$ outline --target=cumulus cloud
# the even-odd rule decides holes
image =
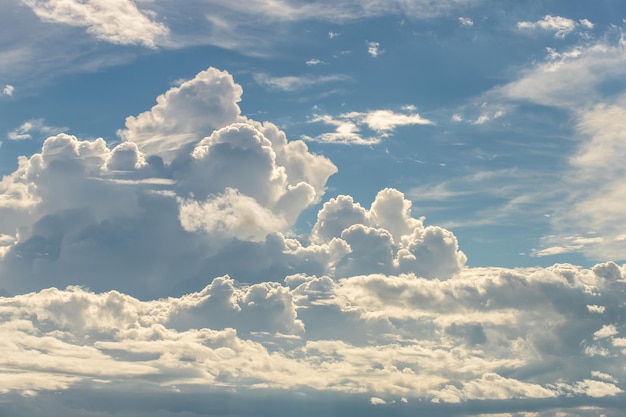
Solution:
[[[129,0],[95,0],[81,1],[71,0],[67,1],[63,0],[42,1],[38,0],[23,0],[24,4],[31,8],[36,15],[44,21],[59,23],[75,26],[86,27],[88,33],[92,34],[99,39],[118,44],[137,44],[149,47],[154,47],[159,43],[159,39],[168,34],[168,28],[163,24],[153,20],[150,11],[140,9],[135,1]]]
[[[581,26],[586,29],[592,29],[593,25],[589,20],[584,19],[577,22],[573,20],[559,16],[546,15],[543,19],[534,22],[526,21],[517,22],[517,28],[524,30],[534,30],[539,29],[551,32],[554,32],[554,38],[563,39],[569,34]]]
[[[434,122],[421,116],[420,114],[414,112],[415,108],[412,106],[408,106],[403,109],[405,113],[400,113],[385,109],[365,112],[352,112],[340,114],[337,118],[330,115],[315,115],[310,122],[315,123],[319,122],[333,126],[335,126],[335,131],[321,134],[315,137],[306,136],[305,139],[323,142],[347,144],[370,145],[379,143],[383,138],[387,137],[398,127],[416,125],[433,125]],[[376,135],[365,138],[361,132],[362,127],[366,127]]]
[[[313,417],[338,404],[351,415],[390,410],[401,414],[466,415],[468,403],[477,415],[526,409],[546,414],[559,408],[607,410],[624,404],[624,368],[614,365],[625,356],[626,329],[623,325],[626,266],[609,261],[588,269],[563,263],[547,268],[470,268],[453,232],[414,216],[412,204],[400,191],[389,188],[380,191],[368,207],[346,194],[325,200],[309,233],[298,236],[291,230],[301,212],[322,201],[328,179],[337,169],[327,158],[310,152],[303,140],[289,140],[274,124],[246,119],[238,110],[241,89],[227,72],[209,69],[160,96],[152,110],[128,119],[119,145],[108,144],[102,139],[85,140],[61,132],[46,139],[39,153],[20,158],[18,169],[0,181],[0,364],[0,410],[11,415],[38,415],[41,410],[64,415],[200,415],[205,414],[276,415],[276,401]],[[406,124],[428,124],[408,106],[403,113],[352,113],[345,118],[383,135]]]
[[[162,157],[166,162],[171,161],[180,149],[198,142],[204,137],[211,134],[214,130],[244,119],[240,114],[239,103],[243,89],[233,79],[229,73],[210,68],[199,73],[193,79],[188,80],[160,95],[152,109],[135,116],[129,116],[126,120],[126,128],[117,132],[123,139],[137,144],[142,152]]]

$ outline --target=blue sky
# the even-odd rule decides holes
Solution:
[[[300,1],[193,0],[181,4],[160,0],[7,0],[0,9],[0,197],[0,313],[10,353],[0,365],[0,406],[15,415],[32,415],[49,404],[58,415],[110,415],[118,410],[105,401],[91,407],[78,400],[104,391],[128,415],[203,415],[200,410],[228,396],[230,408],[215,408],[215,415],[248,415],[255,406],[270,413],[327,402],[344,412],[485,416],[613,416],[624,402],[624,283],[626,279],[626,39],[626,5],[618,0],[498,2],[488,0]],[[150,398],[171,395],[172,404],[155,406]]]

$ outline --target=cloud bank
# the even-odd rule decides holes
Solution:
[[[337,169],[326,157],[312,153],[303,140],[290,140],[274,125],[242,117],[238,105],[243,90],[227,72],[209,68],[161,95],[151,110],[127,118],[117,146],[100,139],[84,140],[61,132],[46,139],[39,153],[19,159],[19,168],[0,181],[0,346],[0,410],[13,415],[31,415],[46,410],[53,415],[203,415],[287,415],[303,404],[312,406],[305,413],[320,415],[322,404],[353,413],[468,415],[503,413],[549,415],[558,409],[571,409],[573,415],[609,414],[625,404],[623,365],[626,329],[622,324],[626,266],[607,261],[588,269],[566,264],[530,269],[469,268],[454,233],[414,216],[412,204],[398,189],[382,189],[367,208],[348,195],[333,196],[322,204],[310,232],[297,236],[292,229],[304,211],[323,200],[328,179]],[[404,114],[385,110],[341,116],[383,134],[401,125],[430,123],[408,108]],[[271,408],[279,399],[284,409]]]

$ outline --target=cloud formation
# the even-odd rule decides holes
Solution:
[[[51,135],[60,133],[67,130],[67,128],[51,126],[46,125],[44,119],[32,119],[25,122],[21,125],[7,134],[7,139],[12,140],[23,140],[32,139],[34,134],[41,137],[45,137]]]
[[[13,96],[15,89],[12,85],[6,84],[3,89],[2,94],[6,96]]]
[[[160,44],[160,39],[168,35],[169,30],[165,25],[154,20],[151,12],[140,9],[134,0],[90,0],[86,1],[70,0],[23,0],[24,4],[30,7],[37,16],[44,21],[64,24],[74,26],[87,27],[87,32],[98,38],[112,43],[125,45],[136,44],[152,48]]]
[[[431,409],[431,415],[443,415],[457,404],[471,404],[477,413],[506,407],[507,401],[514,400],[519,410],[549,411],[558,405],[570,407],[590,405],[606,410],[625,401],[622,385],[624,370],[613,365],[624,357],[623,328],[617,321],[624,309],[615,293],[624,294],[626,268],[607,262],[588,270],[566,264],[544,269],[468,269],[450,281],[422,279],[412,274],[392,276],[379,274],[356,276],[340,280],[304,275],[289,276],[283,284],[267,282],[243,287],[228,277],[216,278],[202,290],[179,297],[142,301],[115,291],[96,293],[76,287],[52,289],[0,299],[5,353],[2,358],[2,391],[5,395],[55,390],[65,397],[79,395],[79,387],[92,386],[104,395],[114,395],[116,385],[156,398],[167,393],[217,395],[224,389],[237,389],[241,402],[258,390],[272,396],[288,390],[319,401],[333,391],[342,398],[352,394],[349,409],[368,404],[383,406],[398,403],[404,412]],[[598,304],[606,308],[603,313],[587,307]]]
[[[367,111],[369,112],[351,112],[340,114],[337,118],[327,114],[316,115],[310,120],[311,124],[320,122],[328,125],[335,126],[335,131],[331,132],[323,133],[315,137],[305,136],[303,139],[322,142],[345,144],[370,145],[380,143],[382,139],[391,135],[397,127],[416,125],[434,125],[434,122],[421,116],[420,114],[414,112],[415,106],[405,106],[402,113],[396,112],[386,109]],[[369,137],[364,137],[361,130],[364,126],[375,134]]]
[[[310,231],[297,236],[292,229],[301,213],[323,199],[328,179],[337,170],[329,159],[311,152],[302,140],[287,141],[286,134],[269,122],[261,123],[241,116],[238,105],[242,92],[229,73],[210,68],[159,96],[153,109],[127,119],[121,143],[111,146],[102,139],[84,140],[61,132],[45,139],[40,152],[20,159],[18,169],[0,181],[0,346],[0,411],[24,416],[45,408],[66,415],[201,415],[211,409],[217,414],[276,415],[274,399],[298,398],[294,407],[311,403],[310,415],[320,415],[320,404],[340,405],[351,414],[387,411],[393,414],[465,415],[469,404],[476,415],[517,410],[547,414],[559,408],[572,408],[584,416],[592,405],[603,412],[623,406],[625,369],[614,365],[623,360],[626,338],[623,324],[626,266],[607,261],[588,269],[561,263],[548,268],[470,268],[453,232],[414,216],[412,204],[398,189],[382,189],[367,208],[347,194],[325,200]],[[409,106],[400,113],[382,110],[340,116],[383,137],[399,126],[431,123]],[[586,164],[594,161],[593,154],[581,154]],[[229,397],[231,409],[219,409]]]
[[[539,29],[551,32],[554,32],[554,38],[563,39],[570,33],[579,28],[592,29],[594,25],[587,19],[583,19],[578,22],[570,19],[559,16],[546,15],[543,19],[535,22],[523,21],[517,23],[517,27],[522,30],[534,30]]]

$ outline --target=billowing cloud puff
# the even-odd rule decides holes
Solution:
[[[377,272],[391,273],[404,272],[412,272],[425,277],[447,278],[460,270],[466,262],[466,256],[459,250],[457,239],[451,232],[436,226],[423,226],[423,219],[414,219],[411,214],[411,202],[405,199],[403,194],[393,189],[385,189],[378,193],[370,209],[366,210],[348,196],[340,196],[325,203],[312,230],[311,237],[314,242],[328,242],[334,238],[340,238],[349,244],[352,251],[337,264],[339,277],[356,273]]]
[[[189,144],[196,143],[215,130],[242,119],[238,105],[243,91],[229,73],[212,68],[199,73],[192,79],[184,82],[179,86],[172,88],[157,98],[157,104],[150,110],[135,117],[131,116],[126,119],[126,129],[120,130],[119,135],[125,140],[135,142],[144,153],[161,156],[167,163],[172,160],[178,150]]]
[[[560,188],[572,191],[555,203],[551,220],[554,229],[545,237],[544,248],[535,253],[540,256],[570,252],[581,252],[593,259],[622,259],[626,246],[626,224],[622,215],[626,208],[624,204],[625,174],[624,166],[617,161],[624,151],[624,139],[626,107],[626,92],[619,86],[609,97],[603,93],[604,85],[621,85],[616,82],[626,76],[626,44],[622,36],[616,41],[605,39],[596,42],[559,51],[549,48],[546,59],[525,72],[519,79],[494,90],[492,95],[516,101],[526,101],[536,104],[558,108],[569,112],[575,120],[575,138],[578,146],[568,158],[569,167],[562,175]]]
[[[36,414],[45,407],[70,415],[144,413],[123,400],[125,393],[141,393],[156,415],[201,414],[231,397],[234,408],[214,414],[274,415],[271,402],[288,394],[314,405],[308,412],[319,416],[319,404],[339,404],[350,413],[387,409],[408,415],[420,410],[433,415],[463,414],[460,405],[471,403],[476,413],[503,410],[514,400],[519,410],[546,412],[556,407],[585,407],[593,404],[603,410],[625,402],[623,361],[626,329],[623,325],[626,266],[607,261],[588,269],[565,264],[529,269],[468,268],[454,233],[413,216],[412,205],[398,189],[383,189],[368,208],[344,194],[324,202],[309,233],[297,237],[291,229],[302,211],[323,199],[327,180],[337,169],[327,158],[311,153],[303,141],[290,141],[275,125],[248,120],[238,113],[239,88],[227,73],[210,69],[160,97],[153,110],[128,120],[123,142],[111,148],[103,139],[85,140],[64,133],[46,138],[40,153],[20,159],[18,169],[0,181],[0,347],[0,411],[15,415]],[[185,105],[201,107],[186,124],[183,111]],[[186,102],[182,96],[198,97],[194,93],[226,96]],[[79,405],[96,391],[99,398],[117,399]],[[174,393],[185,399],[183,409],[168,401]],[[201,108],[212,113],[203,119]]]

